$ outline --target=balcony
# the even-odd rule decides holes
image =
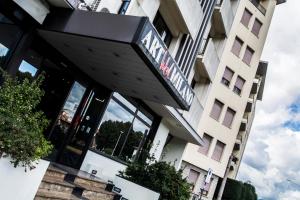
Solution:
[[[253,105],[254,101],[253,99],[249,98],[248,98],[246,106],[245,112],[251,112],[252,110]]]
[[[210,35],[213,37],[222,37],[227,36],[230,30],[234,19],[234,15],[230,0],[218,0],[212,17],[212,25]]]
[[[199,29],[203,18],[203,12],[200,5],[199,0],[163,0],[165,1],[161,1],[160,9],[161,13],[162,14],[164,19],[169,23],[170,29],[172,29],[172,27],[177,27],[181,32],[186,33],[191,35],[193,39],[195,39],[197,35]]]
[[[248,121],[246,118],[243,118],[241,122],[241,123],[239,131],[241,132],[246,131],[246,129]]]
[[[211,81],[213,81],[214,77],[215,77],[218,66],[220,62],[220,60],[216,47],[212,38],[204,40],[200,49],[199,54],[197,57],[196,62],[197,71],[199,72],[200,77],[203,77],[207,78]]]
[[[257,94],[258,87],[259,81],[258,77],[257,79],[256,77],[253,81],[252,87],[251,90],[251,94]]]
[[[251,3],[264,15],[266,15],[266,9],[260,2],[260,0],[250,0]]]
[[[242,137],[240,136],[238,136],[236,140],[234,145],[234,149],[235,151],[239,151],[241,149],[242,141]]]
[[[197,130],[199,123],[200,120],[204,109],[203,108],[203,107],[196,96],[195,96],[189,111],[184,111],[183,116],[188,123],[193,127],[193,129]]]

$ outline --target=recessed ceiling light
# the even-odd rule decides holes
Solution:
[[[117,72],[113,72],[111,73],[115,76],[118,76],[120,74]]]
[[[161,99],[155,95],[153,95],[154,99],[159,100]]]
[[[121,56],[117,53],[115,52],[114,52],[113,51],[113,55],[118,58]]]

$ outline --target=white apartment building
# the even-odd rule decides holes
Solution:
[[[187,178],[194,185],[193,190],[195,200],[203,188],[203,194],[202,199],[213,199],[218,181],[225,176],[232,178],[236,177],[251,127],[255,112],[255,107],[256,101],[262,99],[265,78],[268,64],[259,60],[261,56],[275,8],[275,6],[286,1],[266,0],[250,0],[228,1],[218,1],[210,24],[205,35],[206,41],[198,53],[195,70],[201,73],[199,76],[195,76],[195,84],[194,88],[196,96],[200,97],[202,104],[204,108],[202,116],[197,128],[197,132],[202,136],[205,144],[202,147],[194,144],[188,144],[185,150],[183,157],[182,167]],[[208,184],[204,184],[208,170],[212,171],[211,182]],[[203,77],[201,72],[206,72],[206,76]]]

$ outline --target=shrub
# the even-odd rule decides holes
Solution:
[[[121,177],[128,180],[160,193],[160,200],[188,200],[190,197],[190,184],[185,180],[187,179],[182,178],[182,170],[177,171],[174,167],[169,164],[165,162],[155,162],[151,164],[143,163],[145,164],[139,163],[134,163],[128,166],[124,172],[120,172]]]
[[[0,71],[0,77],[2,75],[3,83],[0,87],[0,156],[8,157],[9,156],[14,167],[20,166],[25,167],[25,172],[28,168],[33,169],[36,162],[41,158],[46,156],[51,152],[52,146],[44,137],[43,132],[48,125],[48,121],[42,112],[37,110],[37,107],[44,93],[40,88],[40,86],[43,80],[43,76],[40,76],[36,79],[32,81],[26,78],[22,81],[12,78],[2,71]]]

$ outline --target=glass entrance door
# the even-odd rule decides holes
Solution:
[[[70,90],[69,94],[65,102],[53,127],[52,128],[48,137],[54,147],[52,153],[49,157],[50,160],[55,161],[59,155],[61,150],[62,149],[64,144],[67,139],[72,126],[72,122],[74,121],[75,113],[76,113],[85,93],[86,89],[84,86],[79,83],[75,81],[72,86]]]
[[[69,137],[66,144],[63,149],[58,159],[58,162],[68,166],[70,166],[75,168],[79,168],[92,139],[95,132],[96,132],[98,123],[101,119],[108,97],[107,92],[93,90],[90,93],[80,114],[79,112],[75,124],[74,129],[69,132]]]

